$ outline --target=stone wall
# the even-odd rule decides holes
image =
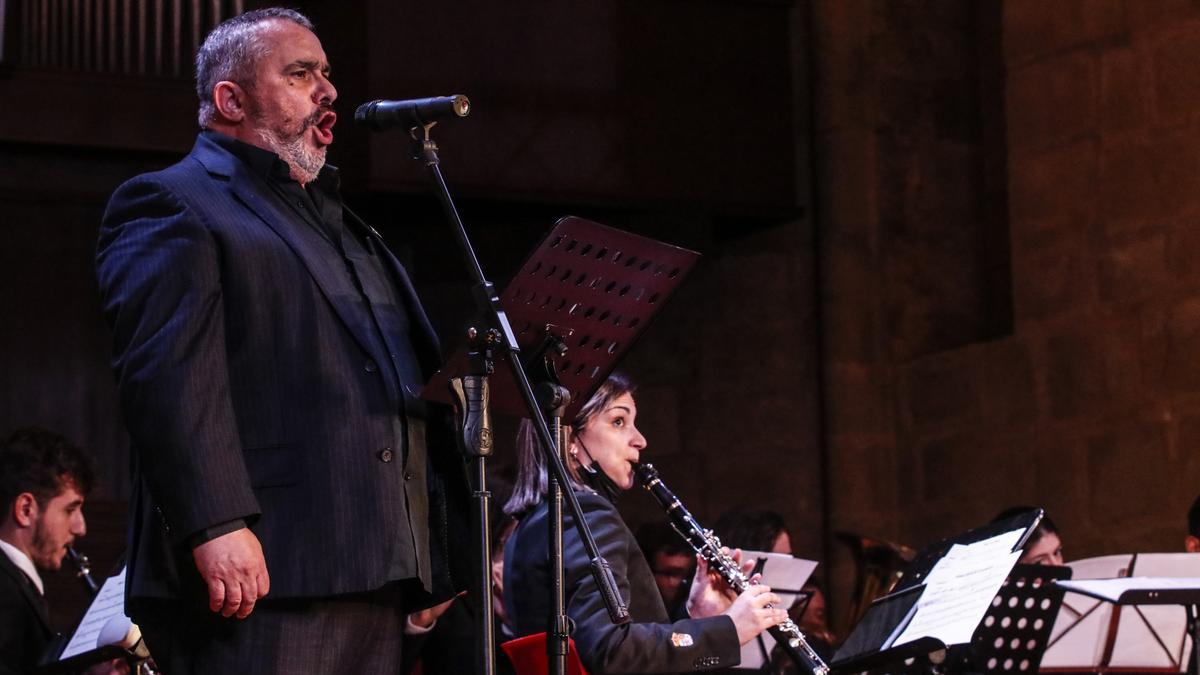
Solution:
[[[1200,9],[1188,2],[1006,0],[993,3],[811,2],[815,68],[817,222],[821,236],[826,447],[830,465],[830,528],[880,536],[916,546],[984,522],[1007,505],[1045,506],[1062,530],[1068,559],[1128,551],[1179,550],[1187,506],[1200,490],[1200,462],[1194,446],[1200,426],[1200,268],[1190,260],[1200,249],[1196,217],[1200,199]],[[836,596],[845,599],[852,579],[848,555],[835,546],[831,561]]]

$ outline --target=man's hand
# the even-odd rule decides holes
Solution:
[[[215,538],[196,547],[193,554],[198,570],[208,587],[210,609],[227,617],[236,616],[240,619],[246,618],[252,611],[258,599],[264,597],[269,591],[270,582],[261,545],[256,536],[246,527]]]
[[[423,630],[431,629],[436,622],[450,607],[459,596],[467,594],[465,591],[435,606],[414,612],[409,615],[409,621],[417,628]]]

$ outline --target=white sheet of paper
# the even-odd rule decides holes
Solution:
[[[117,574],[105,580],[99,592],[88,609],[75,632],[60,656],[60,660],[64,660],[72,656],[96,649],[98,635],[112,617],[125,616],[124,604],[126,569],[122,568]]]
[[[1011,551],[1025,530],[1018,529],[968,545],[955,544],[927,575],[924,583],[926,587],[918,603],[912,620],[893,644],[900,645],[925,637],[937,638],[947,645],[962,644],[969,642],[974,632],[1003,583],[1020,557],[1020,551]]]
[[[803,586],[817,566],[817,562],[783,554],[753,551],[743,551],[742,560],[747,561],[765,558],[762,583],[771,587],[773,592],[781,596],[783,606],[790,607],[794,604]],[[752,640],[741,647],[741,662],[737,669],[760,669],[764,662],[762,654],[764,649],[768,655],[775,646],[775,639],[769,634],[765,632],[760,635],[763,643],[760,647],[759,640]]]

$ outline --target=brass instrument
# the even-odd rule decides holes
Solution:
[[[736,593],[742,593],[751,583],[738,564],[727,554],[723,552],[720,540],[712,531],[702,528],[673,492],[662,483],[655,468],[649,463],[635,464],[635,474],[640,484],[651,493],[668,515],[672,526],[698,554],[708,562],[709,569],[719,574]],[[793,620],[789,618],[767,631],[775,638],[782,649],[802,668],[814,675],[828,675],[830,669],[808,643]]]
[[[851,606],[841,622],[840,635],[847,635],[860,620],[875,600],[890,593],[900,579],[903,567],[915,558],[917,552],[909,546],[847,532],[837,531],[835,536],[850,548],[855,561],[855,593]]]

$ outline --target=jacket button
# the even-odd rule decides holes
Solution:
[[[368,360],[364,365],[364,371],[368,373],[372,373],[376,371],[377,367],[376,363],[372,360]]]
[[[403,476],[405,481],[410,481],[415,477],[413,473],[412,472],[408,472],[406,471]]]
[[[394,456],[393,451],[389,448],[385,448],[379,452],[379,458],[382,462],[387,463],[391,462]]]

